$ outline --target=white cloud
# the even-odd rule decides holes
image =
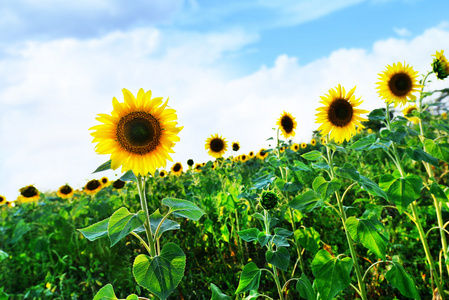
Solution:
[[[90,178],[99,177],[89,174],[109,157],[94,153],[88,128],[96,124],[95,117],[97,113],[109,113],[112,109],[111,100],[113,96],[122,99],[120,88],[126,87],[135,94],[139,88],[152,89],[154,96],[170,96],[170,105],[177,110],[180,125],[185,126],[180,134],[181,140],[175,147],[174,160],[184,163],[189,157],[200,163],[209,159],[204,147],[205,140],[212,134],[218,133],[230,141],[238,140],[242,147],[242,153],[268,146],[266,139],[274,135],[272,129],[283,110],[289,112],[299,121],[295,142],[309,142],[312,131],[319,127],[314,123],[319,97],[340,83],[348,89],[357,85],[356,96],[364,98],[363,109],[372,109],[383,106],[374,89],[378,75],[389,64],[400,61],[406,61],[422,74],[430,69],[431,56],[436,50],[449,49],[449,30],[446,23],[439,27],[430,29],[410,40],[392,38],[376,42],[371,49],[338,49],[328,56],[301,66],[295,57],[280,54],[271,68],[263,66],[254,73],[239,78],[232,74],[232,68],[221,63],[223,57],[256,40],[258,36],[237,30],[206,34],[150,29],[142,29],[111,33],[101,38],[84,40],[70,39],[30,43],[21,49],[14,48],[15,57],[0,61],[0,143],[1,147],[0,170],[0,193],[10,198],[16,197],[19,188],[33,182],[41,190],[54,190],[67,182],[79,188]],[[446,87],[448,83],[434,81],[431,88]]]
[[[411,36],[411,32],[406,28],[404,27],[400,28],[394,27],[393,29],[400,37],[404,37]]]

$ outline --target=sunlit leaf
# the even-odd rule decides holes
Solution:
[[[201,216],[205,214],[206,213],[190,201],[173,198],[168,197],[162,200],[162,204],[163,204],[169,207],[174,216],[179,217],[187,218],[195,221],[200,220]]]
[[[287,249],[283,247],[277,247],[276,251],[272,251],[268,250],[265,255],[266,259],[267,262],[285,271],[287,271],[288,265],[289,265],[290,255]]]
[[[85,238],[91,241],[94,241],[100,238],[108,235],[108,226],[109,218],[106,219],[101,221],[82,229],[78,229],[83,235]]]
[[[235,294],[238,294],[252,290],[257,290],[259,286],[261,271],[254,262],[251,262],[246,265],[245,265],[241,274],[240,277],[239,283],[236,291]]]

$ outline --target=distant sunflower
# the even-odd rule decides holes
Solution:
[[[360,133],[358,134],[362,133],[363,129],[361,127],[357,127],[357,133]]]
[[[255,155],[254,151],[250,151],[248,154],[249,159],[251,159],[255,157]]]
[[[264,148],[262,148],[262,150],[261,148],[257,154],[257,156],[258,158],[263,160],[264,159],[268,156],[268,151]]]
[[[446,120],[447,118],[447,113],[445,112],[442,113],[442,118]]]
[[[163,103],[162,97],[152,98],[151,91],[144,92],[141,88],[137,94],[137,99],[128,89],[122,89],[125,103],[119,103],[115,97],[113,99],[113,105],[114,109],[110,115],[100,113],[96,119],[104,124],[94,126],[89,130],[96,130],[90,134],[94,136],[93,143],[98,143],[95,148],[99,154],[111,154],[111,168],[115,170],[121,166],[122,172],[129,170],[133,171],[135,175],[146,175],[154,172],[157,168],[166,166],[167,159],[173,161],[168,153],[175,153],[172,149],[175,143],[179,141],[178,134],[183,127],[176,127],[177,123],[177,115],[175,110],[167,107],[168,99]]]
[[[167,176],[168,172],[167,174],[167,171],[164,170],[160,170],[159,173],[159,177],[163,178]]]
[[[172,171],[174,175],[178,176],[182,174],[183,168],[181,163],[179,162],[176,163],[172,166],[171,171]]]
[[[217,164],[215,163],[217,162],[214,162],[211,167],[212,170],[216,169]]]
[[[126,182],[119,179],[118,179],[112,183],[112,187],[115,189],[121,189],[125,186]]]
[[[193,159],[188,159],[187,161],[187,165],[191,167],[195,164],[194,163]]]
[[[311,142],[309,143],[313,146],[317,145],[316,144],[316,139],[312,138]]]
[[[57,192],[58,197],[62,198],[63,199],[67,199],[72,197],[74,193],[74,191],[72,187],[69,186],[71,185],[66,184],[62,186],[61,186]]]
[[[408,100],[415,101],[416,97],[413,93],[417,92],[421,85],[418,84],[418,72],[415,72],[411,66],[399,62],[392,66],[388,65],[383,73],[379,73],[379,82],[375,83],[379,86],[376,87],[381,98],[382,98],[388,103],[394,102],[395,108],[399,103],[401,106],[406,104]]]
[[[361,122],[366,120],[359,115],[368,112],[368,111],[355,108],[360,105],[363,101],[359,99],[355,99],[354,95],[355,87],[346,94],[345,89],[340,84],[334,89],[329,89],[329,95],[321,96],[322,101],[320,101],[324,106],[317,109],[318,113],[315,115],[317,116],[316,123],[321,123],[321,125],[318,129],[323,136],[328,134],[330,131],[330,139],[335,139],[336,143],[348,140],[356,133],[356,125],[364,128]]]
[[[374,131],[370,128],[367,129],[368,134],[370,134]]]
[[[33,185],[29,185],[25,187],[24,187],[19,190],[20,193],[19,200],[23,203],[31,202],[36,201],[40,198],[39,193],[39,191]]]
[[[3,204],[7,204],[6,197],[5,197],[1,195],[0,196],[0,206],[5,205]]]
[[[84,187],[84,192],[87,194],[92,195],[96,193],[102,189],[102,186],[101,181],[95,179],[91,179],[93,180],[88,181]]]
[[[325,145],[326,143],[326,139],[322,137],[320,138],[321,144]]]
[[[236,152],[237,151],[239,151],[240,147],[240,146],[239,142],[233,142],[232,145],[232,150]]]
[[[103,187],[106,187],[110,185],[110,183],[111,183],[107,177],[102,177],[100,180],[101,183]]]
[[[11,208],[16,206],[16,200],[12,200],[14,201],[6,201],[7,208],[8,207],[10,207]]]
[[[213,135],[206,140],[205,149],[208,150],[208,154],[216,158],[220,158],[226,152],[227,148],[227,144],[226,140],[217,134],[215,136]]]
[[[295,119],[291,114],[284,111],[281,115],[276,124],[277,125],[278,125],[284,137],[287,138],[295,136],[295,134],[294,130],[296,129],[297,123]]]
[[[280,153],[283,153],[285,151],[285,147],[283,146],[279,148]]]
[[[295,151],[295,152],[299,150],[300,146],[299,144],[295,143],[293,145],[292,143],[291,150]]]
[[[197,172],[201,172],[202,170],[202,164],[198,163],[196,163],[195,166],[195,171]]]
[[[419,122],[419,118],[415,116],[407,116],[413,113],[412,112],[417,110],[417,109],[416,105],[409,105],[409,106],[405,108],[402,112],[403,112],[405,118],[409,120],[411,122],[415,124],[418,124]]]
[[[449,63],[445,56],[444,55],[444,49],[439,52],[437,51],[435,55],[432,55],[436,57],[435,58],[432,63],[433,72],[434,72],[438,79],[444,79],[448,77],[449,75]]]
[[[242,154],[241,156],[240,154],[240,161],[242,162],[246,162],[248,160],[248,156],[246,154]]]
[[[307,145],[306,143],[301,143],[301,148],[304,149],[308,146]]]

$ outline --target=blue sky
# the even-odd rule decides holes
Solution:
[[[54,0],[29,1],[28,0],[3,1],[0,10],[0,194],[10,199],[17,197],[19,188],[32,183],[42,191],[55,190],[66,182],[79,189],[89,179],[99,177],[90,172],[109,158],[95,154],[88,129],[95,124],[96,113],[110,113],[112,96],[122,99],[121,89],[126,88],[135,94],[139,88],[151,89],[155,96],[170,97],[169,104],[178,111],[179,124],[185,127],[180,134],[181,140],[174,149],[173,160],[184,163],[189,157],[199,162],[209,160],[203,142],[212,134],[218,133],[230,141],[239,140],[243,153],[269,146],[266,140],[275,133],[271,130],[284,109],[298,119],[298,130],[293,142],[308,142],[315,128],[314,115],[320,96],[340,83],[349,89],[357,85],[356,96],[365,98],[364,109],[372,109],[383,106],[375,91],[376,76],[389,64],[404,60],[421,73],[429,71],[432,54],[442,49],[449,53],[449,1],[443,0],[314,0],[307,1],[279,0],[217,1],[147,0],[123,1],[89,0],[66,2]],[[435,81],[430,88],[448,87],[448,82]],[[113,179],[118,172],[105,173]]]

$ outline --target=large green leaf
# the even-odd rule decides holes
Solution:
[[[444,202],[448,202],[449,200],[441,186],[439,185],[435,182],[433,182],[430,189],[431,194],[433,194],[437,200]]]
[[[388,188],[387,193],[388,199],[394,202],[400,213],[407,209],[408,205],[420,197],[420,191],[423,185],[422,180],[419,176],[415,175],[409,175],[405,178],[394,178],[390,175],[383,175],[380,179],[382,183],[383,188]]]
[[[423,161],[431,164],[435,166],[438,166],[438,159],[429,154],[425,152],[419,147],[415,147],[411,148],[412,147],[407,147],[405,150],[407,155],[412,159],[416,161]]]
[[[113,286],[110,284],[108,284],[106,285],[98,291],[93,300],[118,300],[114,292]]]
[[[374,196],[378,196],[384,198],[384,199],[388,199],[387,195],[375,182],[368,178],[361,175],[360,176],[360,180],[359,182],[362,188],[364,189],[370,194]]]
[[[273,237],[272,235],[267,235],[263,232],[260,232],[258,235],[258,239],[257,239],[260,245],[263,247],[268,244]]]
[[[394,287],[398,288],[402,295],[411,298],[416,299],[420,299],[420,296],[414,282],[412,277],[408,275],[403,267],[397,262],[393,261],[393,265],[392,263],[391,268],[386,274],[386,278]]]
[[[375,134],[371,134],[358,140],[348,147],[351,149],[357,150],[361,150],[367,148],[367,147],[372,145],[376,140],[376,138]]]
[[[100,238],[108,235],[108,223],[110,218],[101,221],[82,229],[78,229],[83,235],[85,238],[91,241],[94,241]]]
[[[123,207],[119,209],[110,217],[108,225],[108,235],[111,243],[111,247],[115,245],[119,241],[134,230],[138,228],[144,224],[145,220],[145,214],[142,210],[135,214],[129,212],[127,208]]]
[[[240,276],[239,284],[235,294],[238,294],[246,292],[252,290],[257,290],[259,286],[261,271],[254,262],[251,262],[244,266],[244,267],[242,272]]]
[[[319,249],[320,234],[312,227],[307,227],[309,228],[300,228],[295,231],[295,236],[298,241],[302,247],[316,255]]]
[[[211,300],[232,300],[231,297],[230,297],[223,293],[221,291],[217,286],[212,283],[211,282],[210,288],[211,286],[212,296]]]
[[[269,250],[265,253],[266,261],[271,264],[285,271],[287,271],[288,265],[289,265],[290,255],[287,249],[283,247],[277,247],[276,251],[271,251]]]
[[[308,152],[301,155],[304,159],[314,161],[322,157],[322,153],[320,151],[314,150],[309,152]]]
[[[437,143],[430,139],[426,139],[424,142],[427,152],[431,155],[435,157],[448,163],[449,163],[449,144],[445,143],[441,144]]]
[[[369,249],[374,253],[381,259],[385,260],[386,250],[388,243],[388,238],[384,234],[379,227],[383,228],[383,223],[377,222],[377,224],[373,224],[378,220],[373,219],[369,220],[358,219],[354,217],[349,217],[346,222],[346,225],[351,236],[356,242],[360,242],[364,246]]]
[[[341,183],[336,180],[337,179],[333,179],[330,181],[326,181],[323,177],[319,176],[320,177],[316,177],[312,184],[314,191],[319,194],[323,200],[327,199],[330,195],[336,191],[341,187]]]
[[[238,234],[242,240],[246,241],[247,242],[251,242],[257,240],[260,232],[259,229],[255,228],[250,228],[238,232]]]
[[[1,261],[9,257],[9,255],[5,252],[1,250],[0,251],[0,261]]]
[[[111,168],[111,160],[108,160],[108,161],[99,166],[93,173],[95,173],[103,171],[110,170]]]
[[[167,219],[166,218],[162,224],[161,223],[163,217],[160,213],[158,208],[154,213],[150,215],[150,223],[153,235],[154,234],[155,234],[158,227],[160,224],[160,227],[157,236],[154,238],[158,239],[164,232],[172,230],[176,230],[180,229],[180,225],[177,222]]]
[[[312,262],[312,271],[315,277],[315,281],[322,300],[330,300],[350,284],[350,274],[353,263],[351,257],[346,257],[342,259],[337,257],[333,257],[325,250],[320,250],[315,256]]]
[[[136,282],[158,296],[158,297],[165,300],[169,296],[179,283],[184,275],[186,260],[185,254],[182,251],[175,243],[167,243],[164,246],[160,254],[153,258],[149,256],[142,254],[136,257],[133,266],[133,272]]]
[[[316,300],[317,298],[316,292],[314,290],[312,286],[312,285],[307,277],[303,272],[301,276],[297,281],[296,288],[302,298],[304,298],[308,300]]]
[[[338,168],[336,168],[336,171],[337,175],[338,175],[345,178],[351,179],[358,182],[360,181],[360,174],[357,170],[353,165],[349,163],[345,163],[342,167]]]
[[[205,214],[206,213],[190,201],[173,198],[169,198],[162,199],[162,204],[163,204],[169,207],[174,216],[179,217],[187,218],[196,221],[200,219],[203,214]]]
[[[291,201],[287,204],[287,206],[300,211],[300,212],[304,212],[308,213],[312,211],[316,208],[318,208],[322,206],[324,202],[319,197],[313,190],[309,190],[302,194],[297,196]]]
[[[380,132],[381,137],[394,142],[398,144],[400,144],[405,136],[407,135],[407,132],[404,126],[399,126],[399,127],[392,131],[385,129]]]

